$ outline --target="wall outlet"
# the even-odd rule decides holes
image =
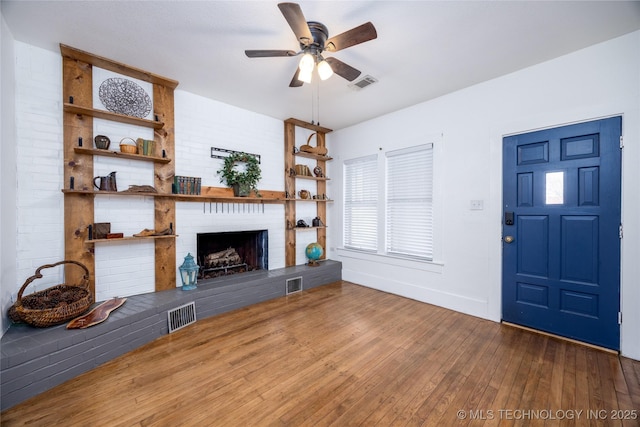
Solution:
[[[483,200],[471,200],[470,203],[470,210],[483,210]]]

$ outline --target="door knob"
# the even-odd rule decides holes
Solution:
[[[508,235],[504,237],[504,242],[507,243],[511,243],[515,240],[513,236]]]

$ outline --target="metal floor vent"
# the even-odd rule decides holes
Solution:
[[[373,84],[378,82],[378,80],[369,75],[367,75],[362,78],[348,85],[348,87],[354,90],[360,90],[365,88]]]
[[[196,322],[195,302],[191,302],[178,307],[174,309],[168,311],[168,319],[169,333],[175,332],[177,330]]]
[[[302,282],[303,278],[301,277],[297,277],[295,278],[287,279],[286,282],[286,293],[287,295],[293,293],[298,292],[302,290]]]

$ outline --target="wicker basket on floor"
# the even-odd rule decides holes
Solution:
[[[66,260],[51,264],[43,265],[36,270],[35,274],[27,279],[18,293],[17,300],[13,307],[15,312],[15,316],[23,322],[36,327],[47,327],[62,323],[72,319],[87,311],[94,301],[93,297],[89,289],[89,272],[86,266],[76,261]],[[64,264],[74,264],[84,269],[84,274],[79,284],[75,285],[60,284],[23,297],[23,293],[27,286],[36,279],[42,278],[41,270],[58,266]]]

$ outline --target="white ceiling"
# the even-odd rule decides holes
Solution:
[[[333,56],[377,79],[378,83],[360,91],[348,88],[349,82],[336,75],[326,81],[297,88],[288,88],[300,57],[246,58],[244,49],[300,49],[295,37],[274,1],[13,1],[1,0],[2,14],[15,40],[58,52],[61,43],[180,81],[179,89],[279,119],[292,117],[338,129],[440,96],[559,56],[640,29],[640,1],[298,1],[307,20],[320,21],[328,27],[331,37],[368,21],[374,24],[378,33],[377,39],[325,56]]]

